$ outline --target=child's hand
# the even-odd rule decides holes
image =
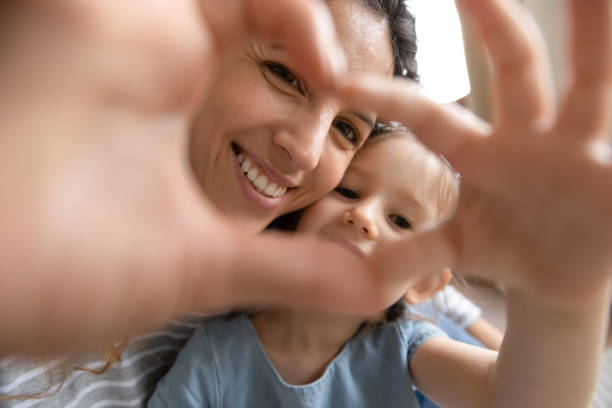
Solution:
[[[490,53],[494,74],[495,121],[491,127],[475,120],[455,106],[440,107],[420,96],[408,82],[362,78],[341,86],[344,99],[359,108],[377,110],[384,118],[399,120],[412,129],[421,140],[444,155],[462,175],[461,197],[456,213],[451,219],[405,243],[383,248],[375,254],[373,265],[399,283],[402,275],[416,270],[425,273],[440,271],[444,266],[453,265],[460,272],[496,279],[523,292],[553,304],[568,305],[589,302],[595,293],[603,295],[612,275],[612,159],[609,141],[612,117],[612,3],[608,0],[570,0],[573,28],[570,57],[572,80],[557,109],[542,41],[531,22],[515,4],[498,0],[459,0],[458,4],[466,13]]]

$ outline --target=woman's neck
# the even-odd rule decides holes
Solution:
[[[293,384],[306,384],[314,381],[322,375],[328,365],[341,350],[344,345],[357,331],[363,320],[355,317],[339,316],[309,312],[296,312],[284,309],[267,309],[251,315],[251,321],[269,358],[282,378],[287,382]]]

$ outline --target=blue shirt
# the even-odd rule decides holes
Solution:
[[[409,372],[409,360],[419,346],[432,337],[445,334],[431,324],[421,320],[404,320],[357,334],[348,341],[340,352],[327,367],[319,379],[307,385],[290,385],[282,379],[268,358],[254,328],[247,315],[239,315],[231,318],[224,317],[211,320],[198,329],[179,355],[175,364],[159,384],[148,404],[148,408],[167,407],[228,407],[232,408],[253,407],[310,407],[315,408],[418,407]]]

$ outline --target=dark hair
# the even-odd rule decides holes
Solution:
[[[408,7],[407,0],[360,0],[377,13],[383,16],[388,20],[394,56],[394,75],[404,77],[415,80],[418,80],[416,56],[417,48],[417,41],[415,23],[415,18]]]
[[[295,231],[303,213],[304,209],[302,209],[280,216],[271,222],[265,229],[265,231],[272,231],[293,232]]]
[[[387,122],[379,121],[375,123],[375,124],[369,136],[368,135],[368,140],[372,139],[376,137],[387,133],[398,132],[404,132],[411,135],[411,132],[404,126],[401,123],[393,121]]]

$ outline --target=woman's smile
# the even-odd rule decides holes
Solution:
[[[242,190],[247,199],[257,206],[268,209],[274,208],[282,204],[283,200],[296,185],[282,176],[255,154],[246,150],[234,142],[232,145],[232,151],[235,157],[237,176]]]

